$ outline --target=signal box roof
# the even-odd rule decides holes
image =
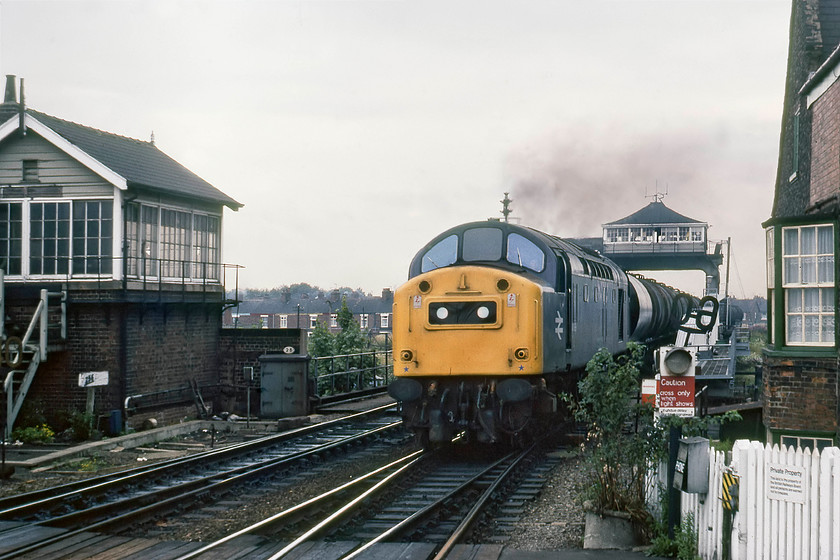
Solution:
[[[682,215],[672,210],[666,206],[660,201],[654,201],[638,211],[624,218],[605,224],[604,227],[616,225],[641,225],[664,224],[706,224],[706,222],[702,222]]]

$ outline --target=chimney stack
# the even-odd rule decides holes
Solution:
[[[6,103],[15,104],[17,103],[17,99],[15,83],[16,75],[6,75],[6,82],[4,99],[3,103],[6,104]]]

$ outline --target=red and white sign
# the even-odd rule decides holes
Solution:
[[[659,413],[663,415],[674,415],[684,417],[692,417],[695,413],[695,380],[694,376],[668,376],[662,375],[657,383],[657,393],[659,404]]]
[[[657,380],[653,379],[642,379],[641,394],[641,402],[645,404],[649,404],[656,407]]]

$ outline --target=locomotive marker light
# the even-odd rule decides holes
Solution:
[[[694,372],[696,364],[696,357],[692,349],[681,347],[663,347],[659,349],[660,372],[657,388],[658,411],[660,415],[671,415],[683,417],[693,417],[695,413],[695,383]]]

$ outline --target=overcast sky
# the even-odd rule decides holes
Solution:
[[[121,135],[148,140],[153,130],[159,148],[245,206],[239,212],[224,211],[224,261],[241,265],[240,286],[263,289],[304,281],[326,289],[347,285],[375,293],[406,281],[409,259],[431,238],[454,224],[500,216],[502,197],[509,191],[515,219],[559,236],[599,236],[602,224],[627,216],[651,201],[645,196],[668,190],[664,203],[681,214],[709,223],[711,240],[733,238],[730,292],[739,298],[765,294],[762,222],[771,216],[786,63],[790,0],[438,1],[243,1],[222,0],[62,1],[0,0],[0,72],[24,77],[28,107]],[[697,294],[703,287],[703,273],[663,278]]]

